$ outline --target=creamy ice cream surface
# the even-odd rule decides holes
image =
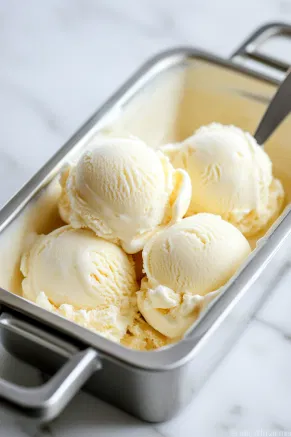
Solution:
[[[159,348],[179,340],[239,268],[251,251],[247,238],[256,235],[276,218],[283,204],[284,196],[282,185],[272,174],[272,164],[268,156],[251,135],[233,126],[212,124],[199,129],[192,137],[179,144],[164,146],[161,151],[154,151],[138,138],[95,137],[77,163],[64,170],[60,178],[61,194],[59,201],[59,211],[62,219],[69,224],[46,235],[39,236],[22,258],[21,269],[24,276],[22,287],[24,296],[44,308],[133,349],[146,351]]]
[[[60,213],[65,222],[69,223],[76,228],[86,227],[91,229],[99,236],[122,246],[127,253],[135,253],[141,250],[152,234],[170,223],[174,223],[183,217],[188,209],[191,197],[191,182],[187,173],[183,170],[173,168],[168,158],[161,153],[153,150],[140,140],[135,138],[99,138],[94,139],[89,150],[84,153],[77,164],[64,172],[61,179],[63,193],[59,205]]]
[[[137,286],[134,263],[131,257],[115,244],[97,237],[91,230],[75,229],[70,226],[64,226],[47,235],[39,236],[30,249],[23,255],[21,263],[21,270],[24,276],[22,284],[23,296],[48,310],[57,312],[71,320],[119,342],[127,330],[128,326],[132,324],[135,311],[135,305]]]
[[[272,174],[272,163],[268,156],[251,135],[234,126],[226,126],[216,123],[197,129],[195,134],[178,145],[166,146],[161,149],[170,157],[174,166],[185,169],[190,176],[192,184],[192,196],[190,206],[187,215],[202,212],[207,212],[220,215],[226,220],[235,225],[245,236],[249,237],[254,235],[263,229],[279,215],[284,199],[284,193],[283,188],[279,180],[274,178]]]
[[[250,247],[245,237],[234,226],[213,214],[202,213],[185,219],[154,236],[145,246],[143,252],[144,270],[146,274],[142,281],[141,289],[138,293],[138,308],[148,323],[158,331],[168,337],[173,338],[180,337],[192,324],[205,306],[219,293],[219,289],[230,279],[250,253]]]
[[[156,330],[150,325],[146,322],[139,312],[136,312],[133,322],[128,328],[126,335],[121,339],[121,344],[132,349],[144,351],[155,350],[170,344],[173,343],[173,340],[165,336]]]

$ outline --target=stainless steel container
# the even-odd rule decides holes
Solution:
[[[288,64],[260,52],[257,45],[275,35],[291,36],[291,26],[276,23],[259,28],[235,54],[232,60],[227,61],[191,48],[178,48],[158,55],[144,65],[64,146],[1,211],[0,216],[0,286],[0,324],[1,340],[5,348],[16,356],[54,376],[44,385],[32,388],[22,387],[0,379],[0,403],[32,418],[45,422],[57,416],[83,384],[93,394],[147,421],[158,422],[171,418],[186,404],[226,352],[272,287],[251,287],[263,270],[267,282],[280,267],[280,247],[286,247],[291,229],[291,209],[287,207],[270,231],[260,242],[247,262],[184,340],[176,344],[157,351],[143,352],[126,349],[39,307],[23,299],[12,287],[19,268],[20,251],[14,250],[14,242],[19,243],[31,222],[29,212],[37,204],[41,222],[45,221],[45,214],[50,214],[55,208],[44,210],[40,206],[43,196],[49,196],[49,184],[69,158],[74,159],[90,137],[101,129],[112,129],[118,132],[130,132],[142,136],[154,146],[163,141],[179,140],[190,134],[199,125],[214,121],[234,124],[253,131],[278,83],[277,78],[245,68],[241,61],[255,61],[257,66],[268,65],[275,74],[287,72]],[[288,118],[266,147],[274,163],[275,172],[291,190],[291,159],[290,144],[291,122]],[[264,270],[271,261],[273,268]]]

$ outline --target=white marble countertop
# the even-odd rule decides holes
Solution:
[[[1,132],[0,153],[0,201],[1,205],[30,178],[92,112],[147,58],[162,49],[178,45],[192,45],[227,57],[248,34],[258,26],[268,21],[291,21],[291,0],[246,0],[242,1],[220,0],[138,0],[51,0],[51,2],[3,0],[0,5],[0,96],[0,128]],[[71,437],[108,436],[165,437],[210,436],[291,436],[291,372],[291,298],[289,294],[291,273],[288,267],[288,250],[282,261],[287,267],[280,271],[275,279],[276,286],[270,298],[188,408],[170,422],[158,425],[146,424],[101,401],[83,393],[77,396],[59,419],[40,430],[28,430],[16,419],[12,420],[0,411],[0,436]],[[20,381],[38,381],[39,372],[11,358],[1,348],[0,367],[10,369]]]

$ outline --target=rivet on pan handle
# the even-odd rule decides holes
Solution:
[[[289,68],[290,64],[282,60],[276,59],[271,56],[264,54],[259,51],[259,48],[261,44],[265,43],[272,38],[278,36],[283,36],[291,39],[291,26],[287,24],[283,23],[278,23],[274,22],[261,27],[256,31],[235,51],[231,57],[232,60],[243,59],[248,59],[253,60],[259,63],[272,68],[280,72],[286,73]]]
[[[49,381],[38,387],[24,387],[0,378],[0,405],[3,404],[11,410],[20,413],[29,418],[35,419],[39,422],[47,422],[57,417],[93,373],[101,368],[101,364],[97,353],[92,347],[85,350],[74,352],[63,366],[51,377]],[[29,333],[30,337],[33,338],[34,334]],[[63,355],[68,356],[67,350]],[[22,331],[17,328],[18,334]],[[25,327],[25,324],[21,324],[22,328]],[[22,339],[25,341],[25,334]]]

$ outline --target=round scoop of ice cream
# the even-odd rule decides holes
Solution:
[[[136,253],[142,249],[147,239],[160,227],[183,218],[189,206],[191,197],[191,183],[188,174],[183,170],[173,168],[168,158],[161,153],[151,149],[139,139],[105,138],[94,139],[89,150],[84,153],[77,165],[63,173],[61,181],[63,188],[63,194],[60,200],[59,208],[62,218],[76,228],[81,227],[87,227],[93,230],[98,236],[121,245],[127,253]]]
[[[60,314],[89,328],[94,326],[101,334],[106,335],[107,331],[114,331],[116,336],[122,337],[125,333],[128,325],[132,323],[131,301],[135,296],[137,285],[134,264],[130,255],[126,254],[119,246],[98,237],[90,230],[80,229],[75,229],[70,226],[64,226],[47,235],[39,236],[28,252],[22,256],[21,268],[24,278],[22,284],[24,297],[39,304],[47,309],[56,310]]]
[[[280,181],[274,178],[272,174],[272,163],[268,156],[251,135],[233,126],[226,126],[215,123],[201,128],[192,136],[179,145],[167,146],[161,149],[171,157],[173,165],[185,169],[190,176],[192,184],[192,194],[191,203],[187,215],[191,215],[200,212],[207,212],[217,214],[233,224],[247,237],[253,236],[266,226],[278,216],[284,199],[284,192]]]
[[[158,331],[167,336],[173,338],[183,335],[195,320],[203,308],[219,293],[219,289],[229,280],[250,253],[249,243],[240,231],[217,215],[202,213],[184,219],[178,223],[155,235],[145,246],[143,252],[144,269],[146,276],[142,281],[141,289],[138,293],[138,308],[148,323]]]

